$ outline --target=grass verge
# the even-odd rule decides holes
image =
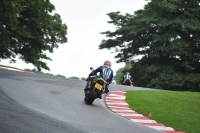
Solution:
[[[196,92],[192,92],[166,91],[152,91],[144,90],[140,91],[126,91],[126,101],[129,105],[130,108],[140,114],[147,116],[149,110],[153,111],[152,112],[152,117],[149,118],[158,122],[158,123],[162,123],[166,126],[172,127],[176,130],[183,131],[187,133],[200,133],[200,127],[199,129],[200,121],[200,93]]]

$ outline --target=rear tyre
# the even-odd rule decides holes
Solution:
[[[91,105],[93,103],[94,99],[93,97],[89,96],[85,98],[85,100],[86,104]]]
[[[84,100],[85,100],[86,104],[91,105],[95,99],[92,92],[94,91],[87,91],[86,94],[86,96]]]

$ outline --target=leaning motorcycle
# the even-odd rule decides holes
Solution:
[[[85,104],[91,105],[95,99],[99,98],[99,96],[100,98],[106,86],[106,81],[104,80],[100,77],[96,75],[92,75],[94,76],[90,76],[90,80],[87,81],[87,85],[86,86],[90,85],[89,86],[89,88],[85,90],[84,89],[85,96],[84,101],[87,103]],[[91,67],[90,69],[92,69]]]

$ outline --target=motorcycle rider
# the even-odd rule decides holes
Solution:
[[[131,81],[133,86],[133,80],[129,72],[126,72],[125,76],[124,74],[122,85],[124,84],[127,79]]]
[[[106,60],[103,65],[99,66],[98,68],[94,70],[90,73],[88,79],[87,77],[87,81],[92,81],[92,77],[90,76],[95,75],[99,72],[99,76],[105,80],[106,82],[106,87],[104,91],[104,93],[108,93],[109,91],[108,86],[109,88],[109,84],[111,84],[113,79],[113,71],[111,67],[111,62],[107,60]],[[85,90],[90,88],[90,83],[92,82],[88,82],[88,84],[86,86]]]

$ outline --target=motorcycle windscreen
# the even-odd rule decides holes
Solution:
[[[97,83],[96,83],[94,87],[97,89],[101,91],[103,87],[103,86]]]

